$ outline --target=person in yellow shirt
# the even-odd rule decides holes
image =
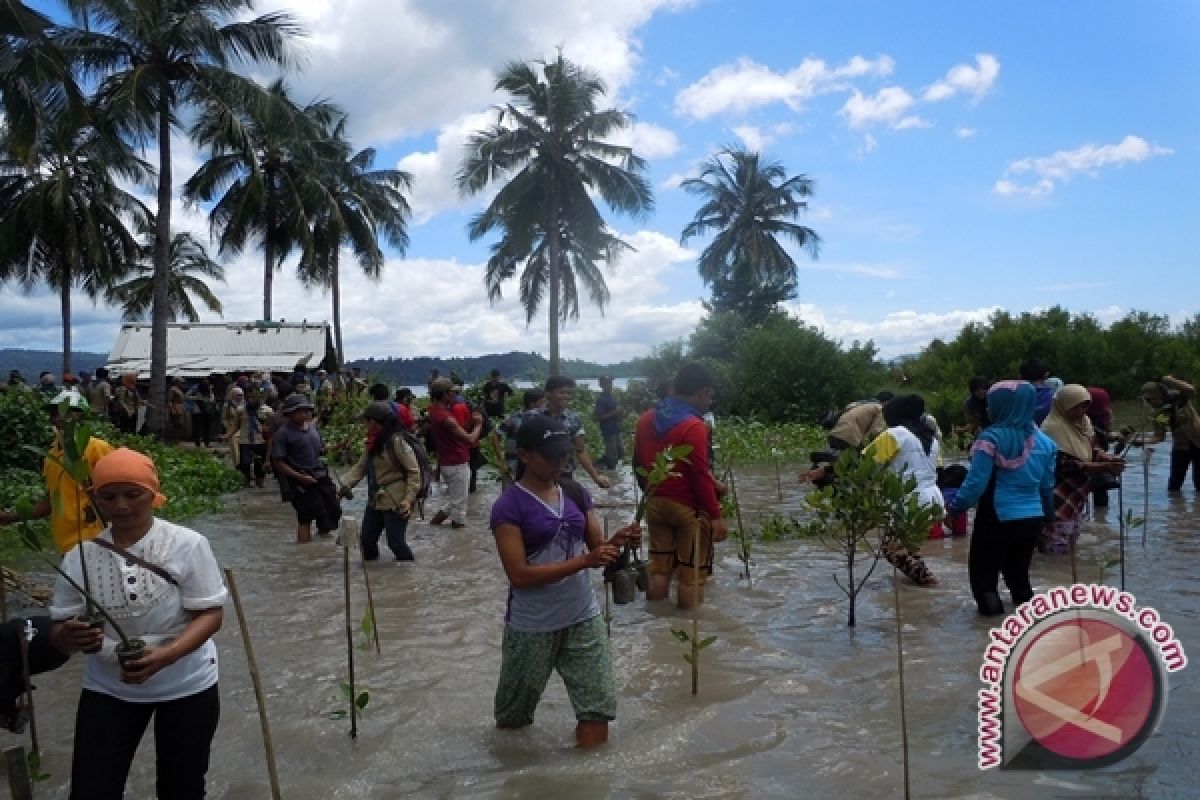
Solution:
[[[62,437],[63,421],[60,417],[60,408],[64,402],[70,415],[78,416],[89,407],[87,402],[77,391],[65,390],[48,399],[46,404],[55,432],[55,438],[43,463],[43,474],[47,489],[47,497],[33,507],[31,518],[49,518],[56,549],[60,554],[64,554],[78,543],[80,537],[86,540],[94,538],[104,527],[88,493],[63,468],[64,451]],[[114,449],[109,443],[91,436],[84,450],[83,457],[91,469],[96,462]],[[13,524],[21,519],[15,512],[0,512],[0,525]]]

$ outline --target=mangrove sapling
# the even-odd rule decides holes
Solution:
[[[88,590],[68,574],[52,559],[46,554],[37,535],[30,522],[30,516],[33,504],[27,496],[16,503],[15,510],[20,517],[17,527],[20,541],[37,558],[50,567],[81,595],[87,605],[112,627],[119,640],[117,651],[118,659],[123,663],[139,658],[144,654],[145,642],[139,638],[130,638],[111,615],[94,597]],[[80,562],[84,563],[82,545],[78,551]]]
[[[494,430],[482,441],[481,450],[487,464],[496,469],[501,481],[502,489],[506,489],[516,481],[505,457],[505,443],[504,438],[498,430]]]
[[[832,467],[836,478],[833,484],[810,492],[805,501],[814,515],[805,533],[816,536],[845,558],[847,578],[844,584],[836,572],[833,580],[849,599],[848,626],[855,627],[857,596],[884,556],[884,537],[894,536],[900,545],[910,550],[916,550],[932,522],[920,533],[905,526],[889,532],[889,523],[916,511],[906,510],[915,486],[915,479],[900,477],[888,467],[849,449],[842,452]]]

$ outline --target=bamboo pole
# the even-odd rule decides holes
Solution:
[[[743,522],[742,512],[736,486],[736,479],[733,467],[731,462],[726,470],[729,481],[729,489],[731,493],[735,509],[739,531],[739,554],[743,562],[744,574],[749,586],[752,586],[749,557],[746,547],[746,536],[748,535]]]
[[[611,608],[610,585],[609,581],[604,580],[603,585],[605,600],[604,616],[607,635],[611,640],[611,625],[612,617]],[[607,541],[609,537],[609,529],[610,519],[606,514],[603,519],[603,530],[604,540]]]
[[[1120,590],[1125,591],[1125,566],[1126,526],[1123,497],[1123,476],[1118,476],[1117,491],[1119,518],[1119,556],[1120,578]]]
[[[345,624],[348,664],[348,671],[351,729],[350,735],[353,740],[357,738],[357,709],[354,666],[354,652],[353,633],[351,613],[349,549],[349,545],[343,543],[343,564],[345,615]]]
[[[1149,445],[1148,434],[1145,428],[1145,420],[1143,420],[1143,429],[1141,434],[1142,448],[1143,483],[1143,521],[1141,531],[1141,547],[1146,547],[1146,538],[1149,521],[1149,464],[1152,453]]]
[[[254,690],[263,739],[272,799],[281,800],[281,794],[272,739],[258,664],[255,656],[243,607],[232,569],[224,568],[224,573],[234,604],[243,643],[247,658],[252,685]]]
[[[893,563],[893,588],[896,622],[896,634],[897,662],[899,682],[899,694],[902,746],[904,793],[905,800],[911,797],[910,784],[909,751],[906,714],[902,624],[899,591],[898,570]]]
[[[691,639],[691,694],[698,695],[699,671],[699,658],[700,654],[699,641],[699,611],[701,591],[700,584],[699,548],[700,536],[698,530],[693,543],[693,566],[696,584],[693,588],[692,626]]]

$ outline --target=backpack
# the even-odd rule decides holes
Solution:
[[[416,435],[405,431],[397,431],[396,436],[399,436],[412,450],[419,467],[419,484],[416,499],[421,502],[429,496],[432,479],[432,470],[426,448]],[[390,442],[385,449],[395,468],[399,471],[403,471],[403,467],[400,463]]]

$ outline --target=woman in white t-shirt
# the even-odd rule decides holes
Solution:
[[[924,400],[918,395],[904,395],[892,399],[883,409],[884,418],[889,427],[867,446],[865,453],[879,463],[888,465],[891,470],[902,477],[912,477],[916,482],[915,492],[921,505],[945,509],[941,491],[937,485],[937,467],[940,456],[939,442],[934,429],[926,420]],[[887,559],[917,584],[926,586],[937,585],[937,580],[917,552],[906,549],[894,537],[888,537],[882,545]],[[938,537],[942,535],[940,517],[944,515],[944,509],[930,534]]]
[[[60,575],[50,612],[56,621],[51,635],[63,651],[89,651],[77,715],[73,750],[71,800],[121,799],[130,765],[149,721],[153,716],[157,772],[156,793],[159,798],[203,798],[212,739],[219,719],[217,652],[211,638],[221,627],[227,591],[207,539],[197,532],[156,518],[153,510],[165,504],[153,462],[143,454],[122,447],[99,460],[93,469],[92,482],[96,504],[109,525],[96,539],[73,548],[63,559],[62,568],[79,586],[84,585],[81,555],[92,597],[129,638],[140,638],[146,646],[142,656],[121,664],[115,656],[119,638],[110,621],[101,632],[76,619],[87,610],[85,597]]]

